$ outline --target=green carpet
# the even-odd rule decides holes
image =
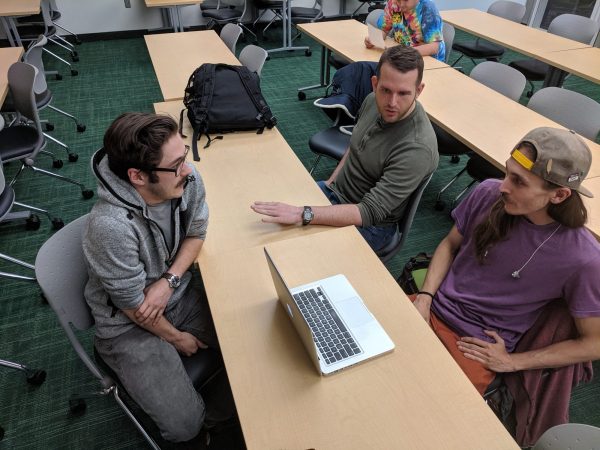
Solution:
[[[41,302],[39,289],[35,284],[2,279],[0,291],[0,357],[47,370],[46,383],[37,388],[30,387],[20,373],[0,367],[0,424],[7,432],[0,449],[127,449],[144,448],[145,444],[129,421],[110,398],[89,400],[86,415],[76,418],[69,415],[68,399],[74,393],[98,389],[95,381],[75,355],[49,307]],[[37,162],[39,166],[77,179],[94,189],[95,183],[89,167],[90,156],[102,145],[102,137],[107,126],[117,115],[125,111],[152,111],[152,104],[162,99],[143,38],[88,42],[79,47],[78,77],[70,77],[68,69],[47,57],[47,69],[57,68],[65,75],[62,81],[48,80],[55,97],[55,105],[78,116],[87,126],[85,133],[78,133],[73,122],[49,110],[40,114],[55,123],[55,130],[51,134],[67,143],[80,159],[73,163],[67,161],[65,151],[51,143],[47,147],[65,161],[62,169],[53,169],[50,158],[40,157]],[[312,105],[312,99],[317,98],[323,90],[310,91],[304,103],[297,100],[297,88],[317,83],[321,48],[305,36],[297,42],[311,46],[314,54],[307,58],[303,52],[276,54],[264,66],[262,80],[263,93],[279,120],[279,129],[305,166],[310,167],[314,158],[307,145],[310,135],[330,125],[326,115]],[[443,158],[426,191],[404,249],[388,266],[393,275],[398,274],[408,257],[420,251],[433,251],[452,225],[448,213],[434,210],[436,192],[465,164],[453,165]],[[67,223],[89,211],[95,199],[84,200],[77,187],[27,171],[15,186],[18,201],[47,209]],[[39,231],[25,231],[22,224],[0,225],[0,252],[33,263],[38,249],[53,232],[47,219],[43,216]],[[600,409],[596,400],[600,394],[600,384],[596,381],[575,390],[572,401],[572,420],[600,426]],[[564,85],[600,101],[600,90],[596,85],[571,76]],[[315,176],[316,180],[326,178],[334,166],[333,162],[321,162]],[[0,270],[27,274],[27,270],[0,261]],[[447,194],[447,199],[456,194],[468,180],[464,179]],[[18,164],[12,163],[5,168],[8,180],[17,169]],[[278,46],[274,33],[265,47]],[[461,63],[467,73],[473,65],[463,59]],[[86,344],[91,348],[91,334],[83,333]],[[503,62],[519,57],[509,51]],[[456,40],[472,38],[458,31]]]

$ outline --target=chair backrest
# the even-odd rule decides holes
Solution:
[[[44,35],[40,35],[37,39],[31,42],[24,56],[24,62],[33,65],[37,70],[34,86],[34,92],[37,94],[41,94],[47,90],[47,82],[46,82],[44,65],[42,55],[43,51],[43,47],[47,44],[48,40]]]
[[[38,283],[46,299],[56,315],[72,346],[80,358],[88,368],[100,381],[104,378],[73,331],[72,326],[78,330],[87,330],[95,324],[91,311],[84,297],[84,292],[88,277],[83,251],[82,240],[84,230],[88,220],[88,215],[84,215],[59,230],[44,243],[38,252],[35,262],[35,272]]]
[[[586,137],[591,140],[595,140],[600,130],[600,103],[582,94],[562,88],[552,87],[548,87],[539,90],[532,96],[527,106],[533,110]]]
[[[15,109],[18,114],[30,121],[34,122],[37,129],[40,135],[39,140],[43,142],[43,136],[36,103],[34,91],[34,85],[37,69],[33,66],[27,63],[17,62],[10,66],[8,73],[8,82]]]
[[[496,62],[488,61],[484,61],[473,68],[470,74],[470,77],[513,100],[518,101],[522,94],[527,82],[526,77],[519,71],[507,65]]]
[[[368,14],[365,20],[365,24],[369,24],[375,27],[377,27],[378,22],[380,17],[384,14],[384,10],[379,9],[375,9]]]
[[[552,450],[559,449],[582,450],[588,450],[597,446],[600,441],[600,428],[584,424],[568,423],[555,426],[546,431],[538,440],[531,450]]]
[[[234,55],[236,51],[236,45],[239,38],[243,31],[239,25],[231,23],[227,23],[222,29],[220,33],[220,37]]]
[[[501,17],[514,22],[520,23],[522,20],[526,12],[526,7],[524,4],[518,3],[512,1],[504,0],[498,0],[491,4],[486,12]]]
[[[239,56],[239,61],[251,71],[256,73],[260,76],[263,66],[268,56],[267,51],[262,48],[255,45],[247,45],[241,52]]]
[[[400,252],[409,232],[421,199],[423,194],[433,175],[431,174],[427,177],[426,177],[410,196],[403,216],[398,224],[399,237],[387,247],[383,249],[379,256],[382,262],[386,262],[393,258],[396,254]]]
[[[548,28],[548,32],[554,34],[586,44],[591,44],[593,41],[600,28],[600,24],[594,20],[590,18],[573,14],[562,14],[553,19]]]
[[[445,62],[448,63],[453,43],[455,36],[455,29],[450,23],[442,22],[442,33],[446,51],[445,58]]]

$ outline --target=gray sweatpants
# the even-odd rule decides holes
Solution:
[[[180,356],[174,346],[140,327],[134,328],[116,337],[108,339],[95,338],[95,346],[107,364],[112,368],[131,397],[156,423],[164,439],[173,442],[187,441],[193,438],[200,432],[205,416],[205,404],[200,394],[196,392],[183,366]],[[181,300],[165,316],[177,329],[191,333],[212,348],[218,347],[217,339],[204,292],[198,277],[194,276]]]

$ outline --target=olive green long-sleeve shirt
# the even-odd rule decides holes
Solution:
[[[357,124],[354,129],[350,143],[350,151],[345,163],[331,187],[343,204],[357,204],[361,215],[363,227],[374,225],[378,226],[396,223],[403,216],[410,194],[418,187],[422,180],[437,168],[439,158],[435,133],[421,104],[417,102],[416,106],[409,116],[398,122],[385,124],[378,111],[374,94],[370,94],[364,101],[359,112]]]

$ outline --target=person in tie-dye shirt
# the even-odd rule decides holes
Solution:
[[[431,0],[388,0],[383,15],[379,18],[377,26],[383,31],[384,38],[391,32],[395,41],[402,45],[414,47],[422,56],[431,56],[441,61],[445,61],[445,47],[442,35],[442,21],[437,8]],[[367,48],[373,48],[372,44],[367,36],[364,41]]]

